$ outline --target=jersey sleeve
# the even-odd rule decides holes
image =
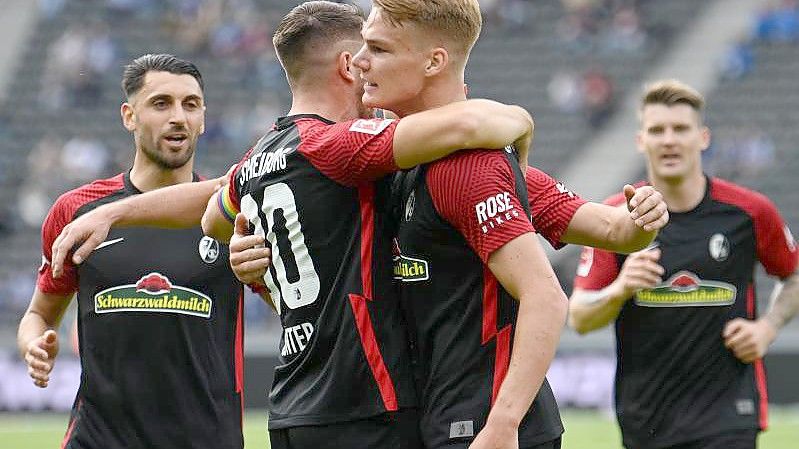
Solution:
[[[797,268],[798,256],[796,244],[791,232],[774,204],[763,195],[761,205],[753,216],[757,256],[768,274],[782,278],[786,277],[795,272]]]
[[[41,231],[42,249],[42,263],[38,271],[37,287],[42,293],[58,295],[70,295],[77,291],[78,285],[77,267],[71,262],[71,252],[64,261],[62,274],[58,279],[52,277],[52,245],[65,226],[71,221],[74,213],[74,207],[70,207],[67,193],[59,198],[50,210],[43,223]]]
[[[510,165],[501,151],[474,150],[459,152],[445,159],[430,164],[426,176],[427,184],[435,207],[440,216],[460,232],[482,261],[486,262],[493,252],[515,238],[527,232],[535,232],[533,225],[528,219],[515,191],[515,178]]]
[[[558,249],[566,245],[560,241],[579,207],[587,202],[566,188],[564,184],[557,181],[542,171],[532,167],[527,167],[525,176],[530,210],[534,227],[554,248]]]
[[[600,290],[608,286],[615,280],[619,273],[619,269],[618,260],[615,253],[590,247],[583,247],[574,282],[574,287],[589,290]]]
[[[388,174],[399,170],[396,164],[393,153],[393,137],[398,121],[391,119],[361,119],[329,125],[323,125],[313,121],[297,121],[301,131],[302,143],[298,150],[305,155],[312,164],[324,174],[335,181],[347,186],[354,186],[364,183],[374,181]]]
[[[234,222],[236,216],[240,211],[240,201],[242,194],[241,189],[243,185],[241,178],[241,167],[253,152],[252,147],[243,157],[229,174],[229,178],[226,187],[222,190],[218,196],[218,205],[222,213],[229,221]]]

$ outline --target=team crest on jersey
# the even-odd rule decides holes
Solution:
[[[415,204],[415,192],[411,192],[406,202],[405,207],[405,214],[404,212],[405,221],[410,221],[413,215]]]
[[[709,252],[713,259],[719,262],[725,261],[729,257],[730,251],[730,242],[725,235],[717,233],[710,237],[708,246]]]
[[[210,264],[214,263],[217,259],[220,253],[220,249],[218,241],[208,236],[203,236],[199,243],[198,248],[199,254],[202,260],[207,263]]]
[[[694,273],[684,270],[675,274],[664,282],[652,288],[639,291],[635,297],[635,305],[649,307],[680,307],[703,306],[726,306],[734,303],[737,295],[737,288],[733,285],[725,282],[717,281],[702,280]]]
[[[374,135],[380,134],[384,130],[395,120],[391,119],[359,119],[352,124],[349,130],[353,132],[357,132]]]
[[[97,293],[94,298],[95,312],[99,314],[122,312],[152,312],[184,314],[206,318],[210,318],[212,306],[212,299],[204,294],[192,289],[175,285],[165,276],[154,271],[142,277],[134,284],[123,285],[109,288]]]
[[[394,266],[393,270],[394,274],[394,279],[404,282],[414,282],[428,280],[429,278],[429,269],[428,262],[422,259],[401,255],[395,255],[393,258]]]

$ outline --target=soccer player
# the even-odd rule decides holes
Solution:
[[[419,382],[422,438],[427,448],[460,447],[557,448],[563,431],[554,398],[544,377],[555,350],[567,310],[566,298],[533,233],[529,215],[525,176],[509,153],[479,151],[462,152],[407,172],[396,183],[399,200],[398,247],[394,274],[402,281],[401,296],[409,324]],[[363,32],[365,46],[354,58],[366,81],[364,104],[390,109],[401,117],[434,106],[463,100],[464,65],[482,26],[478,3],[472,0],[412,1],[376,0]],[[551,240],[557,240],[556,230],[562,233],[580,204],[574,200],[563,205],[547,228]],[[541,201],[541,209],[558,206]]]
[[[368,113],[360,101],[364,86],[350,60],[361,45],[362,17],[354,7],[327,2],[310,2],[293,9],[278,26],[273,40],[294,95],[291,112],[260,140],[233,172],[230,185],[211,201],[203,222],[206,230],[226,241],[233,228],[222,212],[241,208],[272,249],[273,268],[266,282],[284,326],[280,349],[283,363],[277,367],[270,402],[270,436],[273,447],[418,447],[416,400],[405,331],[391,279],[391,233],[388,218],[388,173],[471,147],[500,148],[515,141],[525,150],[532,136],[532,120],[523,109],[480,100],[454,104],[399,120],[353,120]],[[208,188],[178,186],[100,208],[71,224],[55,245],[62,257],[89,232],[88,248],[105,238],[97,233],[116,220],[129,224],[132,215],[176,226],[197,220],[197,198],[208,200]],[[76,250],[76,262],[85,259],[84,248]]]
[[[700,154],[708,147],[711,132],[703,123],[704,98],[694,89],[676,80],[663,80],[647,87],[640,103],[640,127],[637,137],[638,149],[647,157],[648,183],[663,193],[672,219],[657,237],[655,248],[625,256],[586,247],[583,253],[570,303],[570,324],[582,334],[615,322],[617,349],[615,392],[616,411],[626,448],[755,448],[758,431],[767,428],[766,382],[762,359],[779,329],[799,310],[799,283],[796,244],[773,203],[763,195],[703,173]],[[785,285],[767,312],[758,318],[753,280],[754,268],[759,261],[769,274],[781,278]],[[620,202],[620,195],[607,200],[611,205]]]
[[[98,180],[64,194],[55,202],[42,227],[43,262],[29,308],[19,324],[18,345],[35,385],[46,388],[60,344],[55,329],[73,296],[77,292],[79,345],[82,370],[80,385],[62,448],[154,448],[159,447],[242,448],[242,287],[230,271],[226,246],[204,235],[199,226],[181,231],[134,227],[114,230],[95,253],[78,266],[67,264],[59,279],[51,277],[51,245],[66,223],[102,205],[174,184],[198,181],[192,167],[197,140],[203,131],[205,110],[202,75],[192,63],[165,54],[140,56],[125,67],[122,84],[126,99],[121,108],[123,126],[134,135],[135,159],[131,170],[108,179]]]

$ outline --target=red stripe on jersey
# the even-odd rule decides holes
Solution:
[[[368,299],[360,295],[350,294],[349,297],[362,345],[367,361],[378,386],[383,403],[387,411],[397,411],[398,405],[394,385],[386,366],[382,355],[380,351],[367,305]]]
[[[768,399],[766,378],[765,371],[762,359],[758,359],[754,363],[756,390],[757,389],[759,397],[759,425],[762,431],[767,428],[768,420]],[[756,306],[754,285],[749,283],[746,293],[746,311],[748,319],[755,319],[756,313]]]
[[[761,430],[766,430],[768,426],[768,398],[766,376],[764,365],[762,359],[758,359],[754,363],[756,386],[760,397],[759,404],[759,425]]]
[[[511,352],[511,347],[512,325],[507,325],[497,333],[496,351],[494,369],[494,373],[491,403],[493,407],[501,386],[508,372]]]
[[[76,423],[78,414],[82,405],[82,401],[83,400],[79,399],[75,408],[73,415],[70,420],[67,430],[61,444],[60,449],[64,449],[68,443],[74,430]]]
[[[756,305],[755,296],[754,285],[750,283],[747,287],[746,295],[746,299],[747,319],[755,319],[756,311]]]
[[[498,295],[498,282],[488,267],[484,265],[483,270],[483,293],[482,298],[483,302],[482,333],[482,339],[481,343],[484,345],[494,337],[497,333],[497,317]]]
[[[235,391],[239,394],[242,423],[243,425],[243,417],[244,399],[243,395],[244,375],[243,336],[243,311],[244,307],[243,300],[243,290],[240,290],[238,298],[238,308],[236,322],[234,346]]]
[[[374,185],[370,183],[358,189],[360,207],[361,229],[361,273],[363,290],[362,295],[369,299],[373,299],[372,259],[375,224],[374,223],[374,210],[375,190]]]

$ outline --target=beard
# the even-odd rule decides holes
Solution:
[[[149,160],[160,168],[165,169],[172,170],[180,168],[186,165],[191,159],[194,153],[196,145],[196,140],[188,148],[185,152],[177,153],[171,153],[167,150],[162,150],[155,144],[155,149],[149,148],[143,146],[142,149],[144,154]]]

